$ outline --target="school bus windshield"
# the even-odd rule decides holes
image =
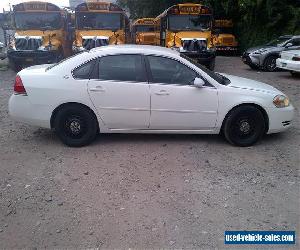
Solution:
[[[58,12],[54,13],[44,12],[17,12],[15,15],[15,19],[16,29],[23,30],[28,30],[32,29],[43,30],[43,29],[52,30],[60,29],[62,27],[61,14]]]
[[[136,26],[135,27],[135,31],[138,32],[154,32],[154,27],[149,25],[138,25]]]
[[[118,30],[122,29],[122,15],[119,13],[89,13],[85,12],[83,13],[77,13],[76,18],[77,28],[80,29],[103,30]]]
[[[211,15],[172,15],[168,17],[169,25],[169,30],[176,30],[180,31],[189,30],[187,31],[194,30],[200,31],[205,30],[209,30],[211,27]]]

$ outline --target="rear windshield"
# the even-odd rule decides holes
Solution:
[[[80,52],[76,54],[66,58],[58,62],[59,63],[51,64],[48,68],[47,66],[46,71],[50,70],[59,65],[79,55],[83,53],[87,53],[87,51],[84,51]]]

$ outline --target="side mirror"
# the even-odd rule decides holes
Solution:
[[[196,77],[194,81],[194,86],[198,88],[202,88],[205,84],[204,80],[200,78]]]
[[[284,46],[287,48],[292,47],[294,45],[292,43],[288,43]]]

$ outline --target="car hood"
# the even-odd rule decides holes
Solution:
[[[267,84],[253,80],[236,76],[224,74],[221,74],[228,78],[231,82],[229,85],[226,86],[234,88],[249,90],[250,91],[257,91],[272,94],[282,94],[282,92],[281,92],[275,88]]]
[[[283,50],[284,49],[283,47],[275,46],[268,46],[264,45],[266,46],[262,46],[250,48],[245,52],[247,53],[251,53],[259,51],[262,53],[274,51],[274,52],[278,51],[279,52]]]

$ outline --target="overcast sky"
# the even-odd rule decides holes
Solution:
[[[19,4],[17,3],[29,1],[31,0],[0,0],[0,13],[3,12],[3,8],[5,8],[5,10],[9,10],[9,2],[12,5]],[[69,6],[69,0],[38,0],[41,1],[45,1],[53,3],[59,6]],[[102,0],[105,2],[117,2],[114,0]]]
[[[9,2],[12,6],[13,5],[17,4],[21,2],[25,2],[27,0],[0,0],[0,12],[3,12],[3,8],[5,8],[5,10],[9,10]],[[47,2],[50,2],[60,6],[69,6],[69,0],[47,0]],[[44,0],[38,0],[41,1],[46,1]]]

